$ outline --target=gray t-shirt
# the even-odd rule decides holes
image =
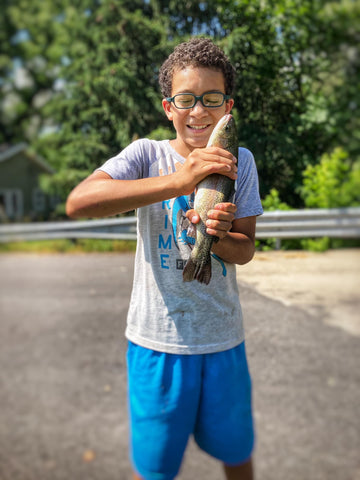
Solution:
[[[149,205],[138,209],[137,214],[137,245],[133,286],[128,314],[126,336],[131,341],[144,347],[159,351],[171,353],[192,354],[211,353],[229,349],[241,343],[244,339],[244,333],[239,295],[236,279],[236,268],[234,264],[227,263],[212,255],[212,277],[208,286],[195,281],[191,282],[183,282],[182,271],[191,250],[191,244],[194,240],[186,234],[189,223],[185,215],[187,210],[193,206],[194,194]],[[100,169],[115,179],[129,180],[170,174],[176,171],[186,160],[171,147],[169,140],[161,141],[142,139],[134,142],[117,155],[106,162]],[[235,219],[262,214],[262,208],[258,191],[258,178],[254,159],[250,151],[244,148],[239,148],[238,163],[238,177],[234,202],[237,206]]]

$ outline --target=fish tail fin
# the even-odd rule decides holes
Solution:
[[[188,282],[193,281],[195,278],[196,263],[190,257],[187,261],[183,270],[183,281]]]
[[[183,273],[183,281],[188,282],[195,280],[196,278],[200,283],[209,284],[211,277],[211,259],[210,254],[205,262],[198,262],[190,257],[187,262],[184,268]]]

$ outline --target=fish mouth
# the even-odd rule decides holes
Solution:
[[[221,128],[228,122],[229,122],[232,117],[232,115],[230,114],[226,114],[221,118],[216,126],[220,128]]]

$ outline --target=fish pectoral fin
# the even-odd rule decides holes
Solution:
[[[192,223],[191,222],[187,228],[187,236],[189,237],[196,238],[196,225],[195,225]]]

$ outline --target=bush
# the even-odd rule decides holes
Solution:
[[[307,207],[314,208],[330,208],[356,206],[360,206],[360,160],[359,158],[354,161],[351,161],[347,152],[343,149],[339,147],[329,154],[324,154],[321,158],[320,163],[316,165],[309,165],[303,173],[303,184],[299,191]]]
[[[290,210],[291,208],[290,206],[280,200],[279,193],[274,187],[270,192],[265,198],[262,202],[263,207],[265,211],[286,210]]]
[[[320,163],[316,165],[309,165],[303,173],[303,185],[299,190],[306,206],[312,208],[330,208],[360,206],[360,158],[352,162],[347,152],[343,148],[337,147],[329,154],[324,154],[321,158]],[[325,237],[318,239],[303,239],[301,242],[303,248],[318,251],[323,251],[329,248],[337,248],[350,246],[356,246],[360,243],[357,239],[352,241]]]

